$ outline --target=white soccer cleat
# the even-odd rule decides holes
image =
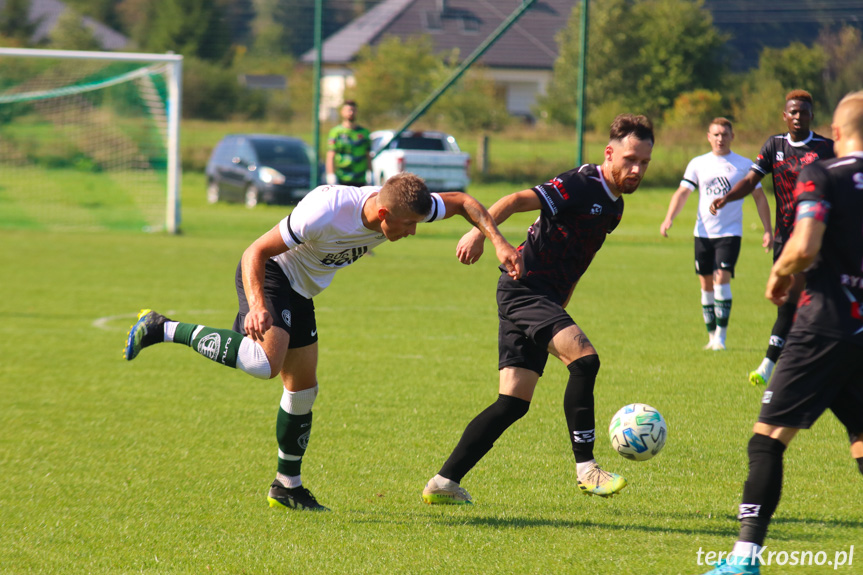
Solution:
[[[422,496],[423,501],[428,504],[444,504],[457,505],[472,504],[472,498],[468,492],[456,483],[442,478],[443,486],[433,477],[427,484],[423,491]]]

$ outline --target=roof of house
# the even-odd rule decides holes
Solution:
[[[406,38],[425,34],[432,38],[436,52],[448,52],[454,48],[458,48],[461,59],[469,56],[522,4],[523,0],[385,0],[328,38],[322,45],[322,61],[326,64],[347,64],[355,59],[360,49],[366,45],[376,46],[388,36]],[[489,67],[536,69],[552,69],[558,54],[556,33],[567,24],[575,4],[575,0],[536,0],[531,6],[483,55],[479,62]],[[303,61],[310,62],[314,60],[314,50],[303,55]]]
[[[48,40],[60,17],[67,8],[66,4],[59,0],[30,0],[28,18],[30,22],[36,24],[36,29],[29,40],[35,44]],[[119,50],[127,47],[130,43],[129,38],[107,26],[87,16],[81,16],[81,23],[89,29],[103,50]],[[5,5],[5,0],[0,0],[0,9]]]

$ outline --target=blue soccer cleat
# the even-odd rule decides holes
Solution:
[[[760,575],[760,568],[756,561],[753,561],[744,557],[731,556],[727,559],[720,560],[718,563],[714,564],[715,568],[703,575]]]
[[[144,309],[139,312],[137,322],[131,327],[127,336],[126,345],[124,349],[124,358],[129,361],[135,358],[143,348],[163,341],[164,337],[164,323],[169,320],[165,317],[149,309]]]

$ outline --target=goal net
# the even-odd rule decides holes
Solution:
[[[179,152],[178,144],[182,56],[169,55],[0,48],[0,227],[42,229],[118,229],[177,232],[179,223]]]

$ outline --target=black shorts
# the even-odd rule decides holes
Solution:
[[[304,347],[315,343],[318,339],[313,300],[303,297],[291,288],[289,280],[276,262],[268,259],[265,269],[264,290],[266,306],[273,319],[273,325],[286,331],[290,336],[289,349]],[[241,264],[238,264],[235,279],[239,310],[234,322],[233,330],[245,335],[244,320],[250,309],[243,286]]]
[[[506,367],[518,367],[528,369],[537,373],[541,376],[548,358],[548,344],[558,332],[575,323],[563,307],[549,296],[533,290],[520,282],[512,279],[507,274],[502,274],[497,287],[497,297],[499,321],[499,369]]]
[[[810,428],[826,409],[830,408],[850,433],[859,434],[863,431],[863,348],[846,341],[839,340],[816,334],[792,332],[788,337],[775,371],[763,396],[761,410],[758,421],[770,425],[803,429]]]
[[[734,270],[739,256],[741,245],[741,236],[728,236],[717,238],[709,238],[695,237],[694,247],[695,257],[695,274],[703,276],[712,275],[715,270],[728,270],[734,278]]]

